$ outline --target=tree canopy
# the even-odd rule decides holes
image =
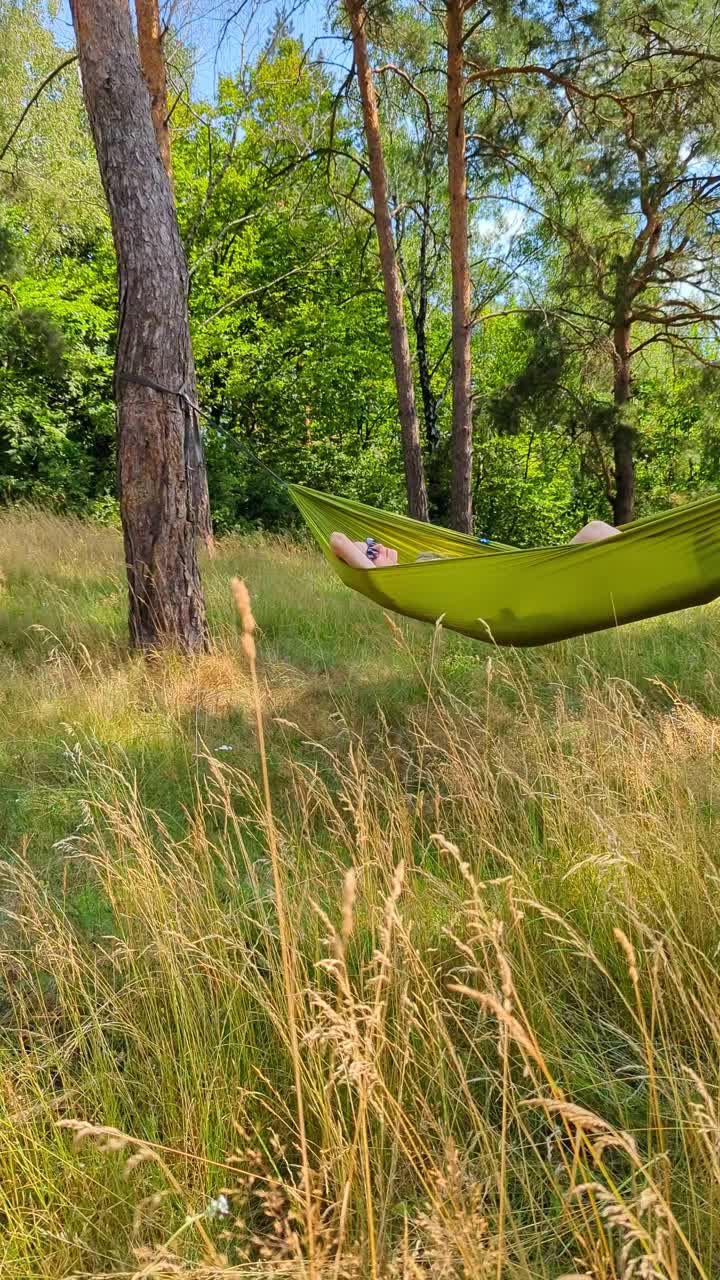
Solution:
[[[679,0],[660,17],[645,5],[602,2],[570,6],[497,4],[465,14],[467,168],[472,324],[473,499],[477,529],[521,544],[562,538],[588,517],[622,515],[618,477],[625,475],[637,513],[717,487],[720,444],[715,411],[718,231],[717,41],[709,8]],[[283,22],[271,26],[258,52],[222,78],[212,102],[193,92],[189,52],[171,96],[172,161],[179,220],[190,271],[190,309],[200,400],[212,420],[203,427],[216,529],[253,524],[285,528],[293,518],[285,497],[227,438],[234,435],[285,477],[393,508],[405,505],[402,448],[361,111],[348,43],[309,44]],[[111,376],[116,334],[113,247],[74,61],[56,42],[42,5],[0,0],[0,60],[6,92],[0,110],[0,406],[0,498],[39,500],[111,518],[116,508]],[[376,84],[395,247],[403,288],[432,519],[448,519],[451,410],[451,285],[448,212],[445,11],[395,4],[369,7],[368,50]],[[338,9],[333,36],[349,36]],[[170,34],[182,62],[183,36]]]

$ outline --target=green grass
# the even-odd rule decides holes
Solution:
[[[106,1275],[271,1276],[425,1278],[714,1277],[718,1271],[720,1029],[717,736],[719,712],[716,606],[533,652],[495,651],[419,625],[394,623],[346,591],[311,550],[271,538],[226,539],[204,573],[215,651],[195,664],[171,657],[150,666],[127,654],[120,542],[116,532],[28,511],[0,516],[0,903],[0,1273],[14,1280]],[[248,581],[258,625],[259,695],[266,733],[272,816],[262,794],[252,686],[229,585],[234,573]],[[278,911],[286,910],[292,946],[291,993],[278,953]],[[308,1143],[307,1160],[300,1157],[294,1068],[299,1069]],[[232,1215],[213,1218],[209,1202],[224,1190]],[[277,896],[271,862],[273,832],[281,870]],[[301,1046],[294,1056],[290,1026],[294,1009]],[[65,1122],[88,1125],[75,1144]]]

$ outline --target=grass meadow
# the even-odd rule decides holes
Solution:
[[[227,538],[204,573],[215,651],[196,663],[170,656],[149,664],[127,655],[121,543],[115,530],[22,510],[0,515],[0,1275],[6,1280],[119,1277],[363,1280],[713,1280],[720,1272],[720,780],[716,762],[720,704],[717,606],[531,652],[498,651],[422,626],[391,619],[349,594],[311,548],[271,537]],[[230,587],[235,574],[247,581],[251,604]]]

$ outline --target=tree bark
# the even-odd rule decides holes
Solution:
[[[414,388],[411,357],[403,304],[403,292],[396,257],[389,206],[376,94],[368,54],[365,27],[367,16],[364,0],[345,0],[351,27],[354,57],[362,105],[364,128],[367,142],[374,213],[383,277],[386,306],[390,333],[402,439],[409,513],[417,519],[428,520],[428,506]]]
[[[463,44],[465,0],[447,0],[448,158],[449,218],[452,282],[452,417],[450,514],[452,527],[462,532],[473,533],[472,488],[471,292],[469,263],[465,118],[464,114],[465,76]]]
[[[167,94],[167,78],[159,4],[159,0],[134,0],[137,25],[139,60],[150,97],[152,121],[164,168],[173,189]],[[197,535],[203,539],[209,551],[213,551],[214,545],[205,459],[197,413],[188,414],[186,425],[186,463],[191,481]],[[192,372],[192,398],[195,399],[195,378]]]
[[[615,479],[614,510],[614,521],[616,525],[632,521],[635,514],[635,487],[633,433],[624,418],[624,407],[629,401],[631,392],[630,371],[630,348],[631,326],[626,317],[616,323],[614,334],[615,373],[613,390],[616,419],[613,434],[613,444]]]
[[[168,116],[166,64],[163,50],[159,0],[135,0],[135,7],[140,64],[150,96],[152,121],[166,174],[172,180],[170,140]]]
[[[118,476],[129,593],[130,644],[146,652],[171,644],[191,653],[207,649],[208,639],[204,601],[197,561],[191,478],[186,461],[186,442],[194,414],[183,395],[163,393],[128,379],[136,375],[194,399],[194,372],[187,309],[188,278],[172,193],[152,125],[147,88],[142,77],[126,0],[71,0],[85,101],[109,208],[118,265],[119,307],[115,378],[118,432]]]

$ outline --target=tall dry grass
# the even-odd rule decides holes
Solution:
[[[257,722],[259,756],[216,755],[196,736],[183,816],[147,805],[140,776],[89,734],[69,754],[81,819],[55,852],[54,874],[20,843],[2,866],[0,1184],[2,1277],[137,1276],[435,1279],[711,1280],[717,1273],[720,1169],[716,719],[708,708],[598,669],[593,649],[575,649],[575,680],[564,653],[548,657],[541,690],[538,662],[492,654],[473,666],[472,698],[458,697],[453,648],[391,627],[397,670],[421,691],[403,719],[357,722],[339,700],[301,721],[305,706],[274,694],[273,682],[285,669],[277,652],[250,674],[237,641],[225,651],[222,684]],[[169,668],[153,677],[169,725],[175,725],[193,673]],[[96,896],[103,928],[88,931],[75,910],[78,883]],[[65,660],[65,678],[91,690],[73,654]],[[315,718],[330,731],[306,737]],[[245,601],[246,656],[252,629]]]

